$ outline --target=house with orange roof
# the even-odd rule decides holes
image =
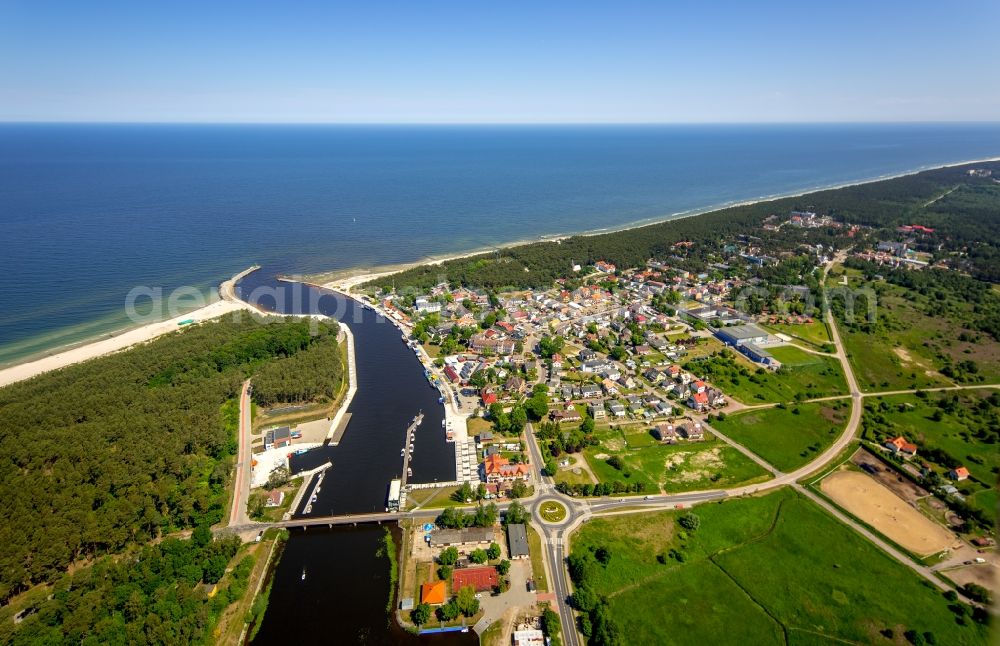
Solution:
[[[432,605],[437,605],[445,603],[447,594],[446,581],[439,581],[432,583],[426,583],[421,586],[421,603],[426,603]]]
[[[915,456],[918,448],[915,444],[909,442],[902,436],[897,437],[887,441],[884,446],[891,452],[894,454],[901,454],[907,458]]]
[[[969,478],[970,474],[969,470],[963,466],[959,466],[949,471],[947,475],[950,478],[957,481],[963,481]]]

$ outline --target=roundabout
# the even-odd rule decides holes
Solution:
[[[548,499],[541,502],[538,506],[538,514],[545,523],[552,524],[560,524],[566,519],[568,511],[565,505],[560,501]]]

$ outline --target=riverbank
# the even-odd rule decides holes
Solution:
[[[350,294],[359,285],[401,272],[424,266],[432,266],[491,252],[544,242],[559,243],[571,237],[589,237],[630,230],[663,223],[710,214],[727,209],[805,196],[820,192],[865,185],[919,174],[923,172],[981,163],[1000,162],[999,156],[960,161],[946,164],[933,164],[902,172],[882,175],[863,180],[838,183],[813,187],[808,189],[768,195],[746,200],[738,200],[714,204],[703,208],[688,210],[651,218],[646,218],[616,226],[530,238],[433,257],[429,257],[409,263],[381,265],[367,268],[348,269],[307,275],[302,277],[300,281]]]

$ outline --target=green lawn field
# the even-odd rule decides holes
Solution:
[[[699,442],[684,442],[674,445],[663,445],[651,437],[647,429],[621,433],[614,429],[605,432],[599,446],[585,448],[584,455],[593,472],[601,482],[645,482],[647,491],[656,491],[662,486],[667,493],[730,487],[768,480],[771,476],[765,470],[741,453],[716,439]],[[607,459],[612,456],[618,456],[624,465],[621,470],[609,465]]]
[[[670,511],[591,519],[571,540],[574,554],[604,546],[612,554],[606,566],[596,565],[591,584],[595,592],[608,598],[611,616],[629,643],[684,644],[809,644],[838,642],[901,644],[906,629],[932,633],[938,644],[988,644],[986,629],[970,621],[960,626],[941,593],[805,498],[786,488],[766,496],[706,504],[693,510],[701,519],[697,531],[684,533],[675,520],[685,511]],[[683,562],[667,555],[671,549],[683,553]],[[879,632],[891,628],[896,641],[888,640]]]
[[[717,420],[712,423],[719,431],[749,449],[780,470],[790,472],[814,459],[838,437],[843,430],[851,406],[847,399],[838,401],[792,404],[783,409],[777,408],[752,410],[727,416],[724,420]]]
[[[797,397],[807,399],[847,394],[846,382],[838,360],[833,357],[812,354],[792,346],[779,346],[768,350],[784,366],[776,372],[763,369],[740,357],[728,356],[718,356],[692,365],[691,369],[697,374],[702,374],[727,395],[746,404],[787,402],[792,401]]]

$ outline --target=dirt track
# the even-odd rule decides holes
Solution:
[[[916,554],[924,556],[936,553],[952,545],[957,539],[944,528],[925,517],[890,490],[866,474],[853,471],[840,471],[825,478],[821,484],[822,492],[843,508],[902,547]]]

